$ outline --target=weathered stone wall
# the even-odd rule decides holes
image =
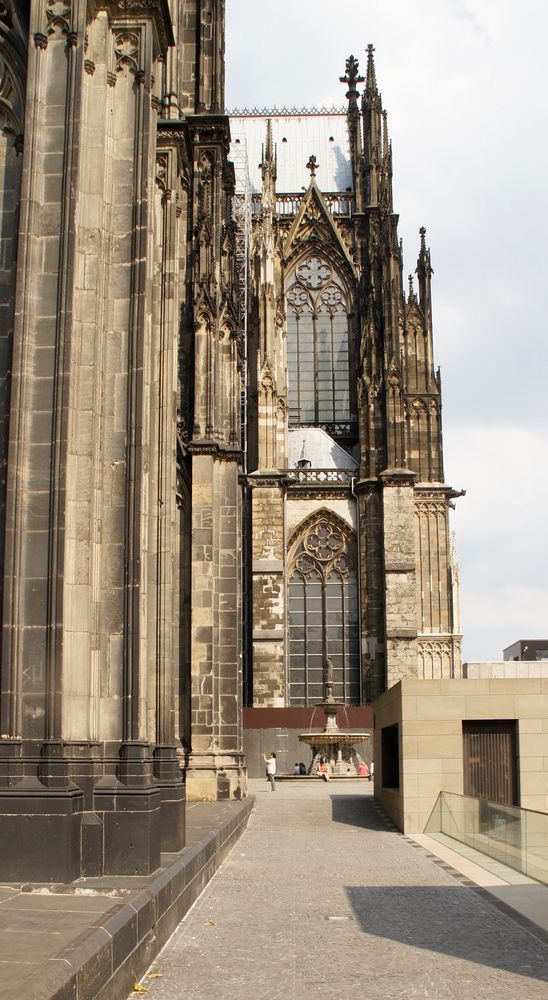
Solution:
[[[386,689],[386,659],[384,605],[384,579],[382,513],[382,495],[376,480],[370,480],[357,483],[359,520],[360,626],[360,637],[362,657],[363,689],[366,703],[370,704],[378,694]]]
[[[386,670],[386,686],[390,687],[400,679],[417,676],[416,571],[415,554],[413,474],[403,473],[387,473],[382,477],[384,482],[383,495],[384,567],[385,572]]]
[[[5,515],[11,381],[18,230],[21,183],[26,79],[25,50],[29,42],[24,23],[19,23],[6,7],[0,18],[0,64],[2,80],[2,100],[0,108],[0,202],[2,209],[0,220],[0,608],[3,601],[3,581],[5,534]]]
[[[165,9],[144,5],[134,17],[115,2],[89,19],[85,2],[63,6],[32,3],[15,314],[7,499],[7,545],[2,682],[3,732],[15,738],[1,745],[0,810],[14,811],[10,798],[14,778],[24,773],[39,779],[22,805],[34,824],[38,840],[65,835],[71,846],[61,878],[116,870],[121,856],[134,872],[157,868],[160,849],[179,849],[184,835],[184,792],[176,760],[171,598],[172,534],[175,528],[175,356],[177,312],[169,314],[169,293],[153,317],[152,271],[155,241],[174,254],[177,242],[154,215],[158,97],[153,84],[171,32]],[[39,798],[55,788],[57,825],[50,829]],[[92,835],[83,821],[84,809],[100,818]],[[12,770],[3,763],[10,754],[18,762]]]
[[[459,599],[453,591],[449,526],[449,503],[446,489],[427,489],[418,486],[415,499],[415,532],[417,580],[418,676],[427,679],[460,677],[461,673],[460,636],[455,629],[454,601]]]
[[[251,606],[253,626],[253,705],[266,707],[278,707],[286,704],[285,650],[285,558],[284,492],[283,484],[255,484],[252,489],[252,601]]]

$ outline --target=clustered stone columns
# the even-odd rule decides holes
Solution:
[[[242,490],[240,480],[242,468],[240,409],[243,350],[239,320],[234,245],[234,224],[230,213],[235,180],[233,167],[227,163],[229,127],[225,115],[203,114],[189,117],[194,153],[193,217],[195,222],[192,268],[194,335],[194,366],[193,409],[188,448],[191,464],[191,713],[192,748],[187,761],[186,784],[188,798],[213,799],[245,795],[245,773],[242,746]]]
[[[178,850],[184,845],[184,788],[177,755],[178,738],[171,593],[178,583],[172,574],[169,538],[176,519],[174,374],[176,363],[176,334],[152,308],[151,250],[156,166],[155,74],[158,61],[173,40],[167,6],[143,2],[134,10],[115,2],[102,5],[90,20],[83,0],[65,4],[31,3],[13,346],[6,515],[0,764],[0,878],[64,882],[86,874],[147,874],[159,867],[161,850]]]

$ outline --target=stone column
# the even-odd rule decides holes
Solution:
[[[354,488],[358,499],[359,539],[360,607],[360,631],[363,697],[366,704],[370,704],[386,689],[385,597],[383,520],[382,487],[376,478],[358,480]]]
[[[156,60],[170,40],[170,28],[158,6],[144,4],[135,18],[115,2],[88,23],[86,3],[75,0],[65,6],[32,3],[21,211],[11,405],[3,648],[4,733],[20,739],[21,784],[8,783],[0,792],[0,824],[20,854],[21,877],[65,881],[84,873],[147,873],[158,867],[160,856],[160,791],[153,781],[153,747],[159,736],[153,722],[158,706],[149,697],[145,650],[150,638],[146,594],[157,587],[157,563],[150,551],[150,402],[154,384],[163,414],[172,413],[173,400],[165,401],[165,380],[153,378],[151,358],[151,197],[155,168],[156,122],[151,91]],[[64,844],[63,851],[44,849],[30,875],[25,863],[33,844]],[[159,775],[166,776],[166,739],[154,755]],[[17,823],[31,831],[22,849],[12,826]],[[4,869],[11,871],[9,855],[2,851]]]
[[[252,653],[253,707],[284,707],[286,703],[285,642],[285,565],[284,474],[272,472],[267,475],[256,473],[248,478],[251,489],[251,558],[252,592],[250,605],[253,625],[252,638],[253,646]]]
[[[414,500],[415,473],[400,469],[390,469],[380,474],[382,485],[385,590],[386,688],[390,687],[405,677],[417,677],[416,564],[415,547]]]
[[[192,750],[189,756],[186,783],[188,799],[213,799],[239,796],[245,794],[245,777],[242,744],[241,702],[242,696],[241,611],[241,491],[237,458],[229,453],[219,454],[214,445],[201,445],[196,442],[192,445],[192,691],[191,696]]]

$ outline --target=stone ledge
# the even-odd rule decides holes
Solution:
[[[208,829],[197,841],[179,853],[162,855],[162,868],[149,877],[103,877],[82,879],[70,886],[59,886],[59,894],[94,892],[125,897],[121,903],[79,934],[60,952],[40,963],[36,971],[20,983],[17,1000],[126,1000],[135,982],[140,979],[221,864],[245,828],[254,804],[254,796],[226,804],[209,825],[206,816],[196,824],[198,835],[207,823]]]

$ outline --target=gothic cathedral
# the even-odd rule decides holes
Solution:
[[[227,115],[224,96],[225,0],[5,0],[0,3],[0,175],[1,179],[0,332],[0,564],[2,623],[0,777],[1,879],[68,882],[82,875],[151,873],[159,866],[160,851],[178,851],[185,843],[185,798],[241,797],[247,792],[244,719],[286,735],[323,695],[328,661],[336,699],[363,711],[399,679],[460,677],[458,589],[447,517],[455,492],[443,482],[440,379],[433,360],[430,253],[422,229],[415,277],[406,285],[393,205],[391,148],[370,45],[363,78],[353,55],[346,60],[344,109],[242,109]]]

